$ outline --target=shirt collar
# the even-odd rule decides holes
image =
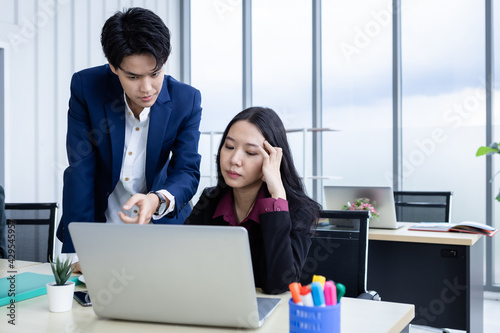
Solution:
[[[136,119],[128,103],[126,94],[124,91],[124,98],[126,111],[126,115],[131,117],[140,122],[143,122],[148,119],[148,118],[150,111],[150,107],[145,107],[141,112],[139,116],[139,120]]]
[[[229,189],[219,202],[215,211],[213,218],[221,216],[223,217],[224,221],[228,222],[230,225],[237,226],[238,224],[235,216],[233,192]],[[251,211],[245,219],[241,223],[251,220],[260,223],[259,216],[260,211],[258,203],[259,200],[265,197],[265,192],[264,190],[265,182],[257,194],[256,201]]]

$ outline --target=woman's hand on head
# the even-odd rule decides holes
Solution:
[[[263,161],[262,172],[263,173],[262,180],[267,183],[268,190],[272,197],[276,199],[281,198],[286,200],[286,193],[283,184],[281,176],[280,167],[283,154],[282,148],[278,147],[273,147],[266,139],[264,142],[264,148],[260,147],[260,151],[263,157]]]

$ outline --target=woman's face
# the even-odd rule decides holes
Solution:
[[[259,129],[254,125],[244,120],[241,120],[234,123],[231,127],[220,151],[220,166],[222,175],[227,185],[233,188],[242,189],[255,187],[259,188],[262,184],[262,173],[263,157],[259,147],[263,147],[265,139]]]

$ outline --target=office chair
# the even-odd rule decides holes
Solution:
[[[345,296],[369,299],[381,299],[375,291],[367,292],[366,288],[368,251],[368,221],[371,214],[367,211],[321,210],[319,225],[313,232],[312,243],[301,274],[301,283],[305,285],[311,283],[313,275],[324,275],[326,279],[342,283],[347,287]]]
[[[410,191],[394,191],[394,195],[397,220],[399,221],[412,222],[449,222],[451,213],[451,200],[452,192]]]
[[[55,230],[57,203],[5,203],[5,213],[7,221],[7,226],[6,235],[9,235],[9,229],[15,230],[11,234],[15,234],[15,259],[22,260],[40,262],[46,262],[54,257]]]
[[[394,197],[397,220],[399,221],[412,222],[449,222],[451,213],[451,200],[452,192],[442,191],[443,192],[429,191],[394,191]],[[449,333],[448,329],[412,324],[409,326],[415,330],[442,333]]]
[[[5,233],[7,231],[6,227],[5,206],[5,197],[4,190],[2,186],[0,186],[0,258],[7,258],[6,236]]]

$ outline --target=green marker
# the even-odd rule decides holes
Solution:
[[[344,285],[340,283],[336,283],[337,297],[337,303],[341,301],[339,300],[345,295],[346,289]]]

